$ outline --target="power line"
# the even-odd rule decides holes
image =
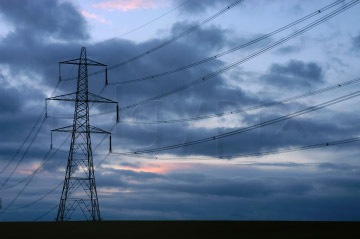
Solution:
[[[327,10],[339,4],[345,0],[338,0],[308,15],[295,21],[284,26],[267,34],[231,49],[226,51],[196,62],[183,66],[164,72],[148,76],[142,77],[135,79],[123,81],[109,83],[109,85],[120,85],[138,82],[148,80],[154,79],[178,72],[184,70],[197,66],[216,59],[249,46],[272,36],[288,29],[317,15],[321,14]]]
[[[192,141],[184,143],[171,145],[157,148],[149,149],[134,151],[135,152],[114,153],[112,154],[121,155],[132,155],[137,154],[152,153],[162,151],[190,146],[203,143],[212,141],[231,136],[243,133],[249,131],[267,126],[273,124],[293,118],[333,105],[360,96],[360,91],[357,91],[331,100],[330,100],[314,106],[309,107],[299,111],[270,120],[266,121],[250,126],[242,128],[225,133]]]
[[[345,100],[350,99],[354,97],[360,96],[358,95],[358,92],[357,92],[353,92],[355,93],[351,93],[354,94],[356,93],[357,95],[356,96],[354,95],[351,96],[351,98],[346,98]],[[335,102],[338,103],[344,101],[343,99],[342,101]],[[28,182],[25,186],[29,185],[27,184],[31,182]],[[329,106],[327,105],[328,106],[324,106],[321,108]],[[355,1],[353,2],[358,2],[359,1]],[[349,96],[350,97],[351,94],[350,93]],[[138,151],[139,152],[134,152],[136,153],[140,152]],[[344,12],[346,10],[345,8]],[[223,136],[226,137],[228,136]],[[229,136],[231,136],[230,134]],[[8,210],[10,210],[9,208]],[[358,3],[356,3],[356,4],[357,4]],[[344,97],[345,97],[345,96],[344,95]],[[334,104],[335,104],[335,103],[334,102]],[[294,117],[295,117],[295,116],[294,115]],[[214,138],[215,138],[215,137],[214,136]],[[31,179],[32,179],[32,178],[31,177]],[[30,181],[31,181],[31,180],[30,179]],[[16,200],[16,199],[15,198],[15,200]],[[41,199],[40,198],[40,200],[41,200]]]
[[[32,174],[27,177],[26,177],[12,185],[7,187],[5,187],[5,185],[7,182],[12,176],[21,163],[19,161],[18,163],[14,169],[13,170],[11,174],[6,180],[0,188],[0,190],[4,190],[12,188],[24,182],[32,177],[38,170],[35,170]],[[58,81],[58,82],[54,90],[53,90],[51,95],[53,95],[59,87],[60,81]],[[26,156],[27,152],[31,146],[32,145],[30,145],[27,150],[23,155],[21,161]],[[38,121],[40,120],[45,111],[45,108],[40,115],[38,119]],[[69,137],[68,137],[62,142],[61,146],[66,142]],[[69,75],[72,71],[74,67],[74,65],[72,65],[72,67],[68,74]],[[37,134],[36,134],[33,139],[31,144],[34,142],[36,138]],[[18,153],[17,153],[8,164],[10,164]],[[56,152],[61,151],[59,152],[63,151],[61,149],[57,149]],[[43,124],[42,124],[38,130],[37,132],[39,132]],[[34,126],[32,131],[33,131],[37,122]],[[90,108],[93,106],[92,104]],[[22,144],[25,144],[25,140],[24,143]],[[46,158],[42,159],[45,160],[45,159]],[[19,151],[21,150],[20,148]],[[42,167],[41,165],[40,168]]]
[[[19,160],[18,162],[9,175],[5,180],[1,186],[0,189],[2,189],[7,183],[13,175],[27,154],[35,140],[45,122],[46,118],[43,118],[43,119],[33,138],[30,142],[28,146],[22,156]]]
[[[169,14],[185,5],[191,1],[192,0],[187,0],[169,11],[144,24],[129,31],[119,36],[108,39],[104,41],[99,42],[89,46],[87,48],[93,47],[101,45],[106,44],[112,41],[120,38],[125,36],[142,28],[146,26],[147,26],[152,23]]]
[[[359,141],[360,137],[356,137],[352,138],[336,141],[329,142],[317,144],[309,145],[298,147],[286,149],[277,150],[261,152],[252,153],[235,155],[220,156],[219,158],[222,159],[233,159],[238,158],[255,157],[278,154],[293,152],[307,150],[318,148],[333,146],[345,144]]]
[[[216,158],[221,159],[231,159],[251,157],[256,157],[270,155],[286,153],[308,150],[318,148],[335,146],[360,141],[360,137],[356,137],[352,138],[346,139],[341,140],[328,142],[324,143],[308,145],[305,146],[295,147],[287,149],[274,150],[270,151],[250,153],[234,155],[217,156]],[[36,203],[42,200],[53,192],[63,184],[61,183],[47,193],[30,203],[20,207],[16,208],[6,209],[9,210],[16,210],[25,208],[31,206]],[[187,158],[175,157],[171,158],[167,157],[146,156],[141,158],[164,160],[169,160],[188,159],[192,158]],[[110,156],[117,156],[117,153],[113,153],[109,154],[106,154],[104,158],[97,166],[98,167]],[[197,160],[199,159],[193,158]],[[140,155],[137,156],[141,157]]]
[[[303,146],[286,149],[275,150],[271,151],[260,152],[252,153],[227,156],[225,156],[215,157],[218,159],[227,159],[229,160],[239,158],[252,157],[256,157],[268,155],[280,154],[293,152],[300,151],[309,150],[317,148],[329,147],[334,146],[346,144],[360,141],[360,137],[353,137],[355,138],[351,138],[342,140],[323,143]],[[30,206],[41,200],[52,193],[54,191],[60,186],[63,184],[59,184],[59,185],[37,200],[25,206],[13,209],[8,209],[11,210],[15,210],[22,209],[26,207]],[[188,159],[191,160],[191,158],[179,158],[181,157],[173,158],[151,157],[145,157],[149,159],[166,160]],[[43,214],[35,219],[33,220],[36,221],[40,219],[45,216],[56,208],[59,205],[55,205],[55,206],[51,208]],[[112,156],[109,153],[105,158],[105,160],[108,156]],[[197,161],[199,159],[193,158]],[[208,159],[203,159],[206,160]]]
[[[111,70],[116,68],[122,66],[139,59],[154,52],[163,48],[173,43],[182,38],[199,29],[206,24],[230,10],[245,0],[236,0],[236,1],[226,7],[218,12],[197,24],[189,28],[183,32],[171,38],[152,48],[140,54],[122,62],[109,67],[108,66],[108,70]],[[100,70],[92,73],[89,73],[88,76],[90,76],[98,74],[104,72],[104,70]],[[73,80],[77,78],[78,77],[74,77],[70,78],[65,79],[67,80]]]
[[[36,128],[37,125],[42,117],[43,117],[44,112],[43,110],[39,116],[31,129],[18,149],[11,159],[10,158],[8,162],[5,166],[1,171],[0,174],[2,174],[9,166],[14,160],[21,151],[24,146],[29,139],[32,134]]]
[[[17,199],[24,191],[28,186],[36,174],[40,169],[42,166],[36,169],[29,179],[25,184],[21,190],[18,193],[5,208],[1,211],[0,210],[0,215],[4,213],[4,212],[8,210],[8,208],[12,206],[12,205]],[[51,150],[50,148],[44,157],[42,161],[42,164],[45,164],[47,160],[51,158],[55,153],[48,158],[49,154],[50,155]]]
[[[229,65],[207,75],[196,80],[190,82],[184,85],[175,88],[171,90],[152,97],[136,103],[125,106],[118,109],[121,111],[127,110],[132,108],[152,102],[152,101],[160,99],[188,89],[192,87],[202,83],[232,69],[233,68],[258,56],[278,46],[283,44],[288,41],[322,23],[354,6],[359,3],[359,0],[354,0],[347,4],[346,4],[323,17],[304,27],[285,37],[280,40],[275,42],[264,48],[244,58]]]
[[[13,185],[1,188],[1,190],[4,190],[9,189],[15,187],[20,184],[28,180],[32,180],[32,176],[33,178],[39,171],[39,170],[43,168],[48,161],[49,160],[58,152],[63,152],[68,153],[68,151],[61,150],[60,148],[52,148],[54,149],[54,153],[48,158],[47,157],[48,154],[44,157],[40,163],[39,167],[33,171],[30,175],[26,177],[14,184]],[[70,136],[68,136],[62,143],[60,146],[60,147],[64,145],[67,140],[68,140]]]
[[[280,100],[257,105],[244,108],[236,109],[215,114],[206,115],[202,116],[188,118],[172,119],[152,121],[120,121],[117,123],[130,124],[164,124],[177,123],[201,120],[224,116],[237,114],[245,112],[259,109],[273,106],[286,103],[303,98],[316,95],[334,90],[340,89],[340,88],[352,85],[360,82],[360,78],[356,78],[351,80],[339,83],[320,89],[313,91],[290,97]],[[99,115],[101,114],[96,114]]]
[[[31,176],[31,175],[28,176],[20,180],[14,184],[12,185],[1,187],[0,190],[5,190],[16,187],[17,186],[28,180]]]
[[[21,206],[17,208],[9,208],[22,193],[26,188],[30,182],[29,181],[20,192],[15,199],[14,198],[8,206],[8,207],[3,210],[9,211],[7,210],[13,210],[22,209],[31,206],[47,197],[59,187],[59,185],[63,185],[63,182],[42,196],[35,200],[23,206]],[[61,150],[59,147],[57,150],[56,148],[54,152],[48,159],[46,155],[40,164],[40,166],[28,177],[25,179],[30,178],[31,181],[32,179],[47,162],[50,159],[58,152],[64,152],[68,153],[67,151]],[[96,145],[94,149],[96,150],[103,142],[106,138],[107,137],[103,137],[103,139]],[[105,160],[107,158],[109,154],[107,154],[104,158],[96,167],[99,167]],[[61,148],[70,136],[68,136],[65,140],[60,146]],[[114,124],[110,129],[109,131],[112,131],[117,124]],[[1,215],[4,212],[0,212]],[[99,155],[101,154],[97,154],[95,155]]]
[[[116,123],[127,124],[166,124],[186,122],[193,121],[202,120],[211,118],[227,116],[228,115],[232,115],[245,112],[259,109],[273,106],[290,102],[307,97],[316,95],[334,90],[340,89],[344,87],[353,85],[360,82],[360,78],[356,78],[351,80],[337,83],[333,85],[329,86],[313,91],[308,92],[298,95],[258,105],[256,105],[244,108],[237,108],[227,111],[214,114],[205,115],[201,116],[187,118],[171,119],[151,121],[139,121],[125,120],[121,120]],[[63,116],[48,116],[48,118],[61,119],[69,119],[74,117],[69,115],[65,115]],[[114,112],[111,110],[92,114],[92,116],[100,116],[112,113]]]
[[[17,210],[26,208],[31,206],[42,200],[46,197],[48,196],[61,186],[63,185],[63,184],[62,180],[60,184],[59,184],[54,188],[50,190],[50,191],[39,198],[33,201],[32,202],[22,206],[15,208],[10,208],[6,209],[9,211],[10,210]]]
[[[43,214],[33,220],[34,221],[38,221],[39,220],[50,213],[50,212],[54,210],[59,206],[57,204],[51,208]]]
[[[40,114],[37,119],[33,126],[27,135],[22,143],[19,148],[13,156],[8,162],[5,167],[1,170],[0,174],[2,174],[14,160],[19,153],[20,153],[22,149],[29,139],[32,134],[36,128],[37,125],[45,112],[45,108]],[[60,82],[58,81],[52,92],[52,94],[55,93],[58,88],[60,84]],[[0,188],[1,190],[2,188],[2,187]]]
[[[262,127],[299,116],[317,110],[351,99],[360,96],[360,90],[352,93],[345,95],[329,101],[313,106],[307,108],[284,116],[260,123],[255,125],[243,128],[233,131],[215,136],[210,137],[185,143],[181,144],[173,145],[160,148],[138,151],[134,152],[122,153],[113,153],[106,155],[104,159],[100,162],[98,166],[103,163],[106,158],[110,155],[117,155],[134,156],[134,154],[140,156],[139,154],[157,152],[165,150],[177,148],[211,141],[230,136],[237,134],[243,133],[254,129]],[[300,147],[291,149],[287,149],[278,151],[272,151],[260,153],[247,154],[249,158],[252,155],[258,155],[273,154],[276,152],[289,152],[298,150],[303,149],[311,148],[320,147],[320,145],[330,146],[335,145],[346,143],[354,142],[358,140],[358,138],[349,139],[340,141],[336,141],[328,143]],[[46,194],[28,205],[30,206],[37,202],[41,200],[53,192],[56,189],[52,189],[52,191]],[[12,205],[13,203],[24,190],[27,186],[30,183],[28,182],[23,189],[17,196],[9,205],[8,207]],[[233,157],[245,157],[245,155],[234,155]],[[223,156],[222,158],[231,157],[229,156]],[[7,208],[3,210],[4,212]],[[25,206],[21,208],[25,208]],[[158,159],[157,157],[154,158]]]
[[[286,149],[273,150],[269,151],[258,152],[239,154],[232,155],[216,156],[210,156],[209,155],[210,159],[201,159],[194,157],[165,157],[151,156],[147,156],[141,157],[146,159],[167,160],[202,160],[207,161],[213,159],[228,159],[228,160],[240,158],[255,157],[259,157],[269,155],[273,155],[294,152],[308,150],[318,148],[328,147],[351,143],[360,141],[360,137],[353,137],[355,138],[350,138],[341,140],[322,143],[302,146],[298,147],[293,147]],[[117,156],[115,155],[109,155],[112,156]]]
[[[4,190],[7,189],[12,188],[24,182],[29,179],[31,175],[25,178],[10,186],[6,187],[5,186],[6,184],[10,179],[16,170],[19,166],[21,162],[26,156],[33,143],[36,139],[38,135],[38,134],[42,127],[45,121],[45,119],[44,119],[38,129],[32,140],[28,146],[28,147],[19,161],[11,173],[5,181],[0,188],[0,190]],[[24,146],[27,142],[34,131],[41,118],[42,118],[45,112],[45,108],[40,114],[38,118],[27,136],[23,142],[20,147],[14,155],[9,161],[5,167],[4,167],[0,173],[0,174],[13,162],[16,157],[21,151]],[[53,94],[57,91],[59,87],[61,82],[59,81],[58,81],[51,94]],[[71,73],[70,71],[68,75]]]

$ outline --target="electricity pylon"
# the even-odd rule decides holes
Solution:
[[[51,132],[70,132],[72,135],[64,183],[60,200],[56,221],[68,221],[76,209],[79,207],[87,220],[100,221],[101,219],[96,187],[90,133],[110,134],[110,152],[111,150],[111,133],[90,125],[89,120],[89,102],[100,103],[113,103],[117,105],[117,122],[119,119],[118,106],[118,102],[110,100],[105,98],[88,92],[88,66],[98,66],[105,67],[105,77],[107,85],[107,65],[88,59],[86,55],[86,47],[81,48],[80,58],[67,61],[59,62],[59,79],[61,82],[61,64],[69,64],[78,65],[77,90],[73,93],[47,98],[46,100],[72,101],[75,102],[74,120],[72,125],[52,130]]]

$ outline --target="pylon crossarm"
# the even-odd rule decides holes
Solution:
[[[78,65],[82,64],[79,58],[78,59],[74,59],[66,61],[59,62],[59,64],[69,64]],[[108,65],[103,64],[93,60],[89,59],[87,59],[87,65],[94,66],[101,66],[105,67]]]
[[[67,101],[76,101],[76,92],[71,93],[52,97],[44,99],[47,100],[52,100]]]
[[[87,102],[100,103],[112,103],[117,104],[118,102],[105,98],[101,96],[96,95],[92,93],[88,93],[89,98]],[[50,100],[69,101],[76,101],[76,92],[74,92],[72,93],[66,94],[52,97],[46,98],[46,100]],[[79,103],[80,102],[86,101],[84,100],[78,99]]]
[[[55,129],[51,130],[51,132],[72,132],[73,126],[71,125],[72,126],[68,126]]]
[[[64,61],[58,63],[60,64],[79,64],[80,60],[79,58],[75,59]]]
[[[111,134],[110,132],[103,130],[99,128],[93,126],[89,126],[90,130],[89,131],[83,130],[77,130],[74,132],[79,133],[90,133],[107,134]],[[51,132],[68,132],[72,133],[73,131],[73,125],[69,125],[71,126],[67,126],[51,130]]]
[[[118,102],[105,98],[101,96],[99,96],[89,92],[88,95],[89,99],[88,100],[89,102],[100,103],[111,103],[118,104]]]

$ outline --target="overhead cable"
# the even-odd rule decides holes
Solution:
[[[177,93],[188,89],[204,82],[232,69],[237,66],[254,58],[278,46],[283,44],[288,41],[304,33],[318,25],[341,13],[358,4],[360,0],[354,0],[349,3],[345,4],[339,8],[330,13],[323,17],[304,27],[285,37],[250,55],[244,58],[229,65],[207,75],[176,88],[144,100],[119,108],[119,111],[123,111],[142,105],[146,104],[151,102]]]
[[[223,9],[211,16],[189,28],[183,32],[175,36],[148,50],[138,55],[128,59],[120,63],[108,67],[108,71],[119,67],[122,66],[139,59],[154,52],[163,48],[173,43],[182,38],[199,29],[206,24],[225,13],[244,1],[245,0],[237,0],[232,3]],[[90,76],[98,74],[104,72],[104,70],[100,70],[92,73],[89,73],[88,76]],[[72,78],[68,78],[65,80],[70,80],[77,79],[77,77],[70,77]]]
[[[282,27],[269,33],[245,43],[226,51],[196,62],[183,66],[164,72],[151,75],[130,80],[114,82],[109,83],[109,85],[120,85],[138,82],[148,80],[154,79],[168,75],[197,66],[205,63],[219,58],[234,52],[249,46],[261,41],[281,32],[286,30],[311,18],[320,14],[321,14],[335,6],[345,1],[343,0],[338,0],[318,10],[317,10],[312,13]]]
[[[131,155],[138,154],[151,153],[173,149],[180,148],[217,140],[227,137],[239,134],[263,127],[293,118],[312,112],[318,110],[322,109],[326,107],[346,101],[354,98],[360,96],[360,91],[357,91],[331,100],[330,100],[314,106],[309,107],[299,111],[270,120],[266,121],[250,126],[242,128],[225,133],[188,142],[161,147],[157,148],[140,150],[132,152],[116,153],[112,154],[125,155]]]

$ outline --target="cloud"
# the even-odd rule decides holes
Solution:
[[[86,22],[73,6],[71,3],[65,2],[60,2],[56,0],[44,1],[33,1],[11,0],[5,0],[0,2],[0,14],[4,16],[6,20],[13,24],[17,31],[21,29],[27,32],[36,32],[36,35],[49,36],[66,40],[80,40],[87,39],[88,37]]]
[[[314,62],[305,63],[305,62],[297,60],[290,60],[287,64],[281,65],[276,63],[272,64],[268,70],[268,74],[262,77],[262,80],[266,83],[274,85],[280,88],[295,89],[300,87],[304,89],[319,85],[324,82],[324,75],[322,67],[318,64]]]
[[[155,0],[108,0],[110,1],[106,1],[96,4],[93,5],[94,8],[98,8],[105,9],[109,11],[118,10],[124,11],[128,11],[138,9],[144,9],[155,8],[159,7],[160,2]]]
[[[345,165],[334,162],[333,157],[352,152],[357,159],[357,145],[344,145],[327,149],[327,157],[315,153],[310,155],[298,153],[280,155],[279,163],[261,162],[264,158],[257,158],[258,163],[235,165],[233,161],[226,161],[207,163],[184,163],[188,156],[206,159],[220,155],[249,153],[318,143],[350,137],[356,133],[358,116],[343,111],[341,116],[335,115],[331,109],[323,109],[321,113],[331,116],[329,121],[321,121],[322,114],[299,119],[292,119],[287,122],[209,143],[160,153],[159,156],[169,156],[182,163],[153,161],[135,158],[113,157],[96,169],[97,186],[99,190],[101,210],[105,219],[191,219],[318,220],[351,220],[358,219],[359,202],[357,168],[351,164]],[[10,24],[14,24],[14,29],[0,40],[0,90],[1,110],[0,159],[1,167],[14,154],[43,109],[44,100],[58,80],[58,61],[77,58],[82,45],[87,45],[88,35],[86,16],[80,14],[72,4],[58,1],[22,1],[18,8],[12,3],[17,1],[0,1],[0,12]],[[242,78],[246,72],[239,66],[234,74],[223,74],[191,89],[129,111],[121,112],[121,120],[163,120],[199,116],[253,105],[278,99],[279,95],[271,96],[261,94],[252,88],[246,88],[250,82],[258,81],[256,71],[247,82]],[[169,145],[206,137],[254,124],[291,112],[298,107],[307,107],[311,102],[305,101],[266,109],[260,112],[249,112],[231,117],[222,117],[204,121],[158,125],[136,125],[118,124],[113,133],[113,151],[127,151]],[[127,80],[165,71],[206,58],[215,51],[232,46],[235,42],[246,41],[254,36],[244,34],[240,37],[232,38],[233,31],[214,25],[210,25],[160,51],[108,72],[110,82]],[[108,85],[102,95],[119,101],[121,107],[169,90],[217,70],[227,64],[223,59],[217,59],[202,65],[162,78],[116,87]],[[262,89],[271,86],[305,92],[307,87],[318,86],[325,82],[325,70],[318,63],[294,60],[284,63],[272,64],[257,87]],[[111,66],[159,44],[168,37],[159,37],[138,43],[127,40],[117,39],[101,46],[87,48],[88,57]],[[72,120],[55,118],[64,113],[73,115],[73,104],[53,103],[49,108],[49,112],[54,118],[48,118],[19,170],[26,170],[39,163],[49,149],[50,129],[72,124]],[[14,206],[26,204],[49,191],[63,180],[67,154],[60,152],[48,162],[18,200]],[[5,220],[33,219],[58,203],[61,192],[60,187],[55,193],[29,208],[4,215]],[[91,124],[107,130],[115,123],[114,106],[100,105],[91,108]],[[101,145],[102,136],[92,135],[95,165],[105,158],[108,151],[108,137]],[[104,86],[104,75],[90,76],[89,86],[91,92],[98,93]],[[192,26],[192,22],[178,22],[169,29],[169,38]],[[61,83],[56,95],[75,91],[75,80]],[[61,145],[68,135],[56,134],[53,145],[67,151],[69,147],[69,140]],[[198,4],[197,12],[215,4],[224,5],[223,1],[194,1],[186,5]],[[76,75],[76,68],[63,67],[63,77]],[[3,198],[6,203],[17,193],[18,187],[6,192]],[[25,177],[17,173],[11,181],[11,185]],[[316,160],[321,163],[313,168],[304,161]],[[8,169],[0,178],[0,183],[9,174]],[[111,110],[111,114],[94,116],[93,113],[104,113]],[[50,213],[46,219],[52,219],[54,215]],[[39,13],[41,20],[33,19]],[[243,57],[233,54],[234,59]],[[87,17],[97,19],[90,13]]]

